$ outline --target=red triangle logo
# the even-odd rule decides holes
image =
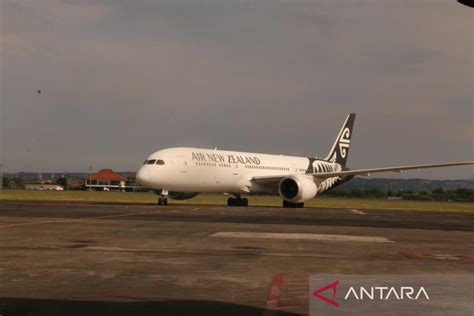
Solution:
[[[333,300],[335,298],[337,289],[336,288],[339,284],[339,280],[336,281],[331,283],[313,292],[313,296],[327,303],[336,307],[340,307],[340,304]],[[330,289],[332,289],[332,296],[333,297],[329,298],[325,296],[321,293]]]

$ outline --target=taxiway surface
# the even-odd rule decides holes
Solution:
[[[165,207],[149,205],[106,205],[71,203],[0,202],[0,312],[1,316],[18,315],[247,315],[303,315],[308,313],[308,295],[307,276],[312,273],[345,274],[420,274],[474,273],[474,215],[470,213],[305,208],[289,209],[266,207],[246,207],[169,205]],[[281,280],[278,299],[270,302],[270,290],[277,280]]]

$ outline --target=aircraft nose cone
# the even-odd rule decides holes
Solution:
[[[150,182],[151,176],[149,170],[145,169],[147,168],[142,167],[137,173],[136,178],[139,183],[143,186],[145,186]]]

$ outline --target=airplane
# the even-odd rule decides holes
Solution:
[[[135,177],[142,186],[154,190],[159,196],[158,205],[168,205],[167,197],[178,200],[189,199],[201,193],[222,193],[231,195],[227,201],[228,206],[248,206],[248,198],[242,198],[242,194],[251,195],[279,195],[283,201],[282,206],[288,208],[303,208],[305,202],[349,180],[355,176],[368,176],[373,173],[392,172],[400,172],[407,170],[468,165],[474,162],[462,162],[404,166],[351,170],[346,166],[355,118],[355,113],[351,113],[346,118],[334,143],[327,157],[323,159],[308,157],[303,157],[197,148],[168,148],[154,152],[146,159]]]

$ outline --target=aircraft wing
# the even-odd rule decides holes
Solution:
[[[321,181],[325,179],[334,177],[361,176],[368,176],[372,173],[395,172],[400,173],[406,170],[412,170],[434,168],[454,166],[474,165],[474,162],[457,162],[455,163],[431,164],[422,165],[400,166],[393,167],[375,168],[369,169],[349,170],[337,172],[325,172],[319,173],[305,174],[306,176],[311,175],[317,180]],[[290,175],[267,176],[259,176],[251,178],[251,182],[263,186],[271,187],[278,186],[281,179],[295,174],[288,174]]]
[[[474,164],[474,162],[458,162],[456,163],[430,164],[422,165],[400,166],[392,167],[376,168],[368,169],[350,170],[337,172],[315,173],[314,172],[313,176],[320,178],[342,177],[359,175],[362,176],[368,176],[372,173],[394,172],[401,173],[406,170],[412,170],[423,169],[444,167],[455,166],[469,165]]]

